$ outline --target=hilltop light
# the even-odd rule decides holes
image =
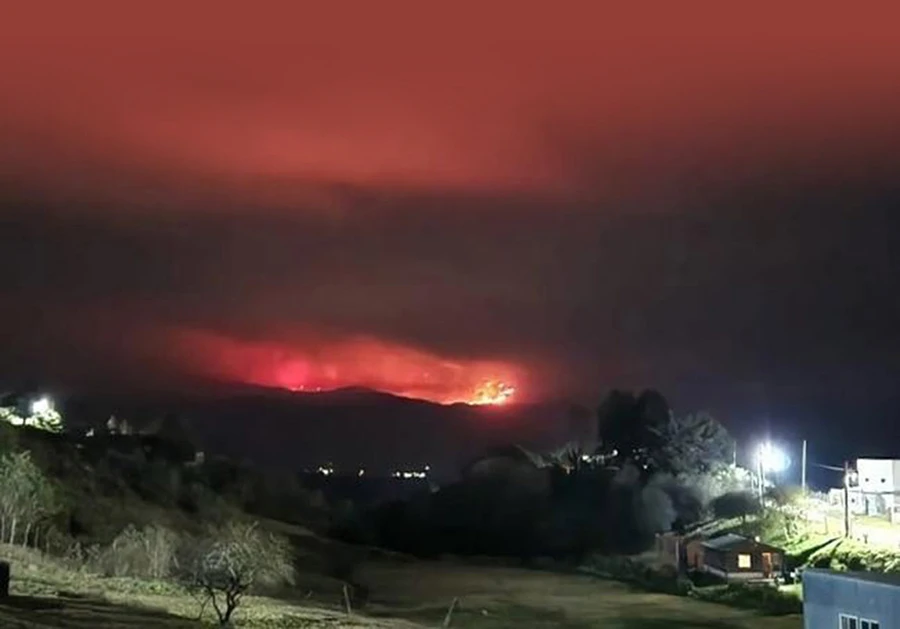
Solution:
[[[53,410],[53,405],[51,400],[45,396],[33,401],[31,404],[31,415],[40,415],[48,413]]]

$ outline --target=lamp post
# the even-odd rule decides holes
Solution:
[[[807,488],[807,441],[805,438],[802,442],[802,452],[801,483],[802,495],[806,498]]]

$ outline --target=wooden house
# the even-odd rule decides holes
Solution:
[[[745,580],[774,578],[782,573],[784,564],[784,553],[782,549],[737,534],[727,534],[722,536],[701,542],[702,554],[699,558],[699,569],[727,580]]]

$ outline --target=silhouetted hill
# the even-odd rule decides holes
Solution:
[[[455,477],[463,464],[492,445],[514,443],[541,450],[553,448],[571,439],[566,404],[514,405],[499,407],[474,407],[462,404],[442,405],[360,388],[350,388],[318,393],[299,393],[259,387],[241,386],[202,396],[120,396],[101,394],[73,396],[63,402],[66,418],[71,425],[99,425],[113,413],[137,426],[151,422],[161,414],[172,413],[189,419],[202,448],[268,465],[295,469],[312,468],[326,462],[351,472],[362,466],[371,473],[386,473],[399,468],[419,468],[428,464],[439,477]]]

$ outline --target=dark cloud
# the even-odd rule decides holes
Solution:
[[[7,294],[39,317],[20,321],[16,333],[25,334],[38,320],[54,330],[78,328],[79,343],[90,346],[111,330],[148,326],[207,330],[239,341],[277,343],[300,350],[309,345],[311,329],[333,339],[362,334],[454,359],[495,359],[526,365],[542,378],[556,375],[547,385],[586,391],[620,379],[639,382],[731,374],[737,379],[787,379],[892,365],[898,349],[893,327],[898,313],[895,220],[896,197],[828,187],[785,195],[757,191],[755,201],[733,200],[731,207],[685,208],[681,213],[605,216],[570,207],[534,213],[530,204],[507,201],[502,212],[491,198],[379,198],[377,213],[358,201],[358,214],[336,221],[323,217],[274,215],[270,213],[165,215],[136,222],[86,214],[22,215],[7,220],[1,256],[8,275]],[[97,330],[94,312],[100,309],[109,324]]]

